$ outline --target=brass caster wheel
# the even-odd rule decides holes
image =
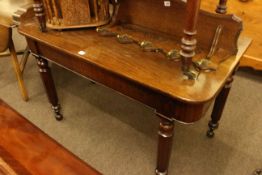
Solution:
[[[262,175],[262,169],[259,169],[255,170],[253,174],[251,175]]]
[[[55,114],[55,118],[57,121],[61,121],[63,118],[63,116],[60,112],[61,108],[60,105],[56,105],[58,106],[52,106],[52,108]]]
[[[61,114],[56,114],[55,117],[56,120],[59,121],[63,120],[63,115]]]
[[[215,135],[214,131],[208,130],[206,134],[207,137],[209,138],[213,138]]]

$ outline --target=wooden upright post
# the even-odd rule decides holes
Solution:
[[[219,0],[219,3],[217,7],[216,12],[220,14],[226,14],[227,12],[227,0]]]
[[[195,78],[193,77],[191,73],[190,68],[192,65],[192,59],[195,55],[195,50],[197,42],[195,35],[197,34],[196,27],[200,5],[201,0],[189,0],[187,1],[186,12],[187,10],[186,16],[185,27],[183,33],[184,31],[184,36],[182,39],[181,49],[180,54],[182,58],[182,69],[185,75],[186,75],[191,79]]]
[[[34,4],[33,4],[35,15],[37,18],[39,22],[40,28],[41,31],[44,32],[46,31],[46,21],[44,9],[44,6],[41,0],[34,0]]]

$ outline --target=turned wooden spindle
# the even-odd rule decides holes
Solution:
[[[52,20],[51,19],[53,18],[52,14],[52,10],[48,7],[50,7],[49,3],[50,5],[49,0],[43,0],[43,3],[45,8],[45,12],[47,16],[48,19],[47,20],[48,23],[52,23]]]
[[[182,69],[186,76],[187,74],[189,78],[192,79],[189,74],[190,74],[190,68],[192,65],[192,59],[195,55],[195,50],[197,42],[195,35],[197,34],[196,27],[200,6],[200,1],[202,0],[188,0],[187,2],[186,9],[187,13],[186,14],[186,18],[184,31],[184,35],[182,39],[181,49],[180,54],[182,58]]]
[[[108,19],[109,15],[110,15],[109,12],[109,1],[107,0],[102,0],[100,5],[99,16],[100,21],[101,19],[104,20]]]
[[[216,9],[216,12],[220,14],[226,14],[227,12],[227,0],[219,0],[219,3]]]
[[[57,2],[55,0],[50,1],[52,2],[52,7],[54,14],[54,16],[57,20],[59,17],[58,13],[58,9]]]
[[[33,4],[35,15],[37,18],[39,22],[40,26],[40,30],[43,32],[47,31],[46,30],[46,21],[45,17],[44,6],[41,0],[34,0],[34,4]]]

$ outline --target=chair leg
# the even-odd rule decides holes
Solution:
[[[20,69],[22,73],[22,76],[27,62],[28,60],[28,58],[30,54],[29,47],[27,46],[23,54],[20,64]]]
[[[12,38],[9,43],[9,49],[11,56],[13,65],[15,72],[18,82],[18,83],[21,93],[23,100],[26,101],[29,99],[28,96],[27,91],[25,87],[23,79],[22,74],[19,63],[17,57],[17,56],[14,45]]]

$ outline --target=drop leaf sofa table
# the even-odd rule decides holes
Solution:
[[[130,0],[111,1],[114,10],[110,24],[95,29],[55,30],[46,27],[46,14],[50,15],[44,8],[45,3],[40,0],[35,0],[34,8],[35,18],[31,8],[21,18],[20,33],[26,37],[31,52],[37,59],[40,73],[50,102],[54,111],[57,120],[61,121],[62,117],[54,84],[48,62],[50,61],[100,84],[104,85],[155,109],[156,116],[160,118],[157,163],[155,173],[159,175],[167,175],[172,145],[174,128],[174,122],[193,123],[197,121],[204,115],[211,103],[215,101],[207,135],[210,137],[214,136],[214,131],[218,126],[234,75],[241,57],[250,43],[250,38],[239,39],[239,35],[242,29],[242,20],[233,15],[213,14],[199,10],[201,0],[187,0],[187,3],[179,0],[142,0],[138,1]],[[218,11],[225,6],[225,0],[219,0]]]

